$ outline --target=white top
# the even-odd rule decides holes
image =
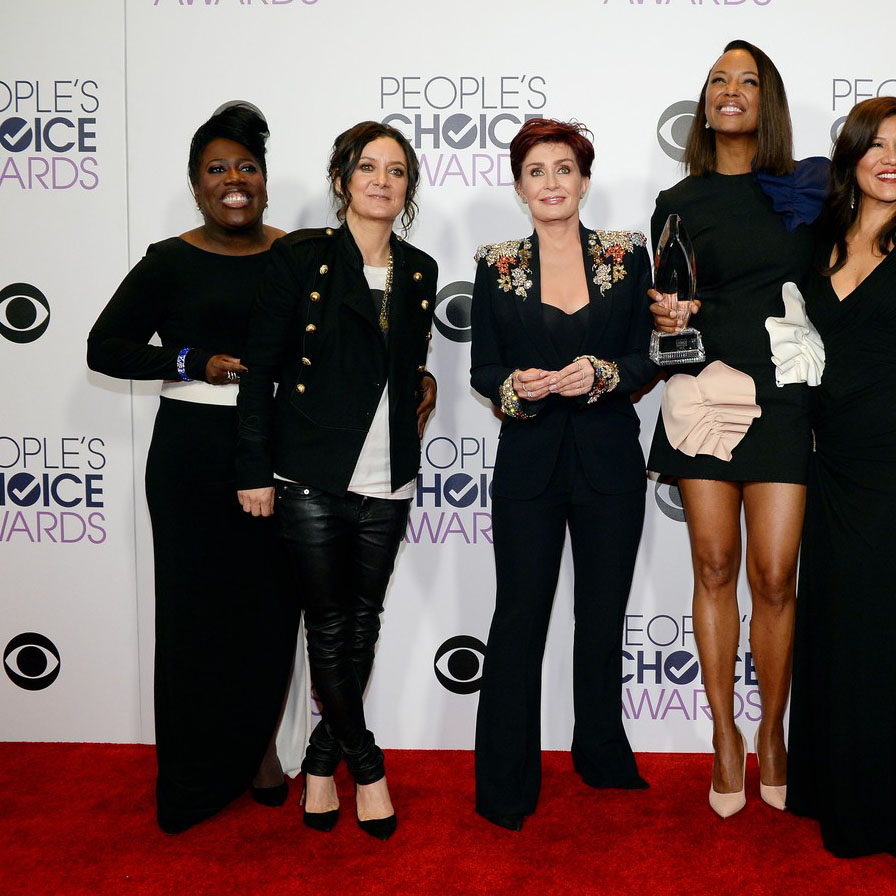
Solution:
[[[215,385],[199,380],[190,381],[163,381],[160,394],[166,398],[205,404],[235,407],[237,403],[238,383],[228,383],[220,385]]]

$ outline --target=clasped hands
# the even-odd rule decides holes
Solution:
[[[591,363],[586,359],[577,359],[559,370],[551,371],[534,368],[514,371],[511,378],[511,385],[520,398],[530,401],[539,401],[552,393],[567,397],[576,397],[590,392],[594,384],[595,372]]]

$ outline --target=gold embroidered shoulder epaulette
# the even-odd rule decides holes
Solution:
[[[495,265],[499,259],[506,258],[504,259],[516,258],[520,253],[522,249],[529,249],[529,238],[520,238],[522,239],[509,240],[498,243],[481,245],[477,250],[473,258],[477,262],[484,258],[489,266]]]
[[[595,232],[600,242],[604,247],[619,246],[626,252],[631,252],[634,248],[639,247],[646,246],[646,237],[643,232],[635,231],[613,230],[597,230]]]

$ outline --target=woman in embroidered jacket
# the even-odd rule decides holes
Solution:
[[[638,441],[639,421],[629,396],[650,381],[657,371],[647,357],[651,321],[646,297],[651,265],[642,233],[587,230],[579,223],[579,205],[588,188],[594,149],[582,125],[541,119],[526,122],[510,146],[516,193],[531,211],[535,230],[531,237],[480,247],[472,307],[472,386],[504,412],[493,480],[493,525],[497,591],[480,696],[476,736],[476,810],[492,822],[517,831],[535,809],[540,789],[541,662],[567,525],[570,531],[575,573],[574,703],[576,720],[572,743],[573,764],[588,786],[645,789],[621,722],[621,629],[643,523],[646,482],[644,458]]]

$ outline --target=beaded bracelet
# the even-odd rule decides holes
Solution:
[[[514,389],[512,383],[514,372],[503,381],[499,387],[499,394],[501,401],[501,408],[506,415],[517,419],[529,419],[534,415],[526,413],[522,408],[520,397]]]
[[[192,381],[192,378],[187,375],[185,369],[185,363],[187,354],[191,351],[191,347],[185,347],[180,350],[177,359],[177,371],[181,380],[188,382]]]
[[[600,359],[592,355],[582,355],[573,360],[586,360],[592,365],[595,375],[593,384],[587,398],[587,404],[591,404],[597,401],[599,397],[615,389],[619,383],[619,373],[617,363]]]

